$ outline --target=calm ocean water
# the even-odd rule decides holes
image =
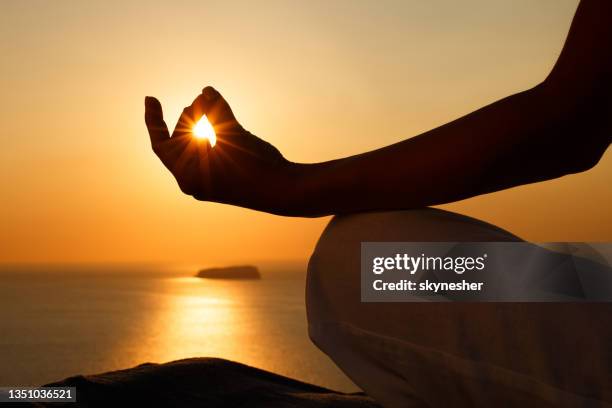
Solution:
[[[264,279],[257,281],[206,280],[193,277],[198,268],[183,266],[0,266],[0,386],[37,385],[80,373],[87,374],[131,367],[146,362],[165,362],[181,358],[210,356],[226,358],[320,385],[343,391],[353,391],[357,388],[308,340],[304,300],[305,276],[304,268],[281,266],[260,267]]]

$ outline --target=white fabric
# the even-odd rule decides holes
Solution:
[[[605,303],[360,303],[360,242],[365,241],[516,241],[517,237],[494,226],[463,216],[439,210],[425,209],[412,211],[359,214],[334,218],[322,235],[309,262],[306,298],[310,338],[361,388],[385,407],[529,406],[546,407],[612,407],[612,327],[610,320],[612,305]]]

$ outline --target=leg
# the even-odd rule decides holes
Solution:
[[[408,406],[420,403],[424,406],[492,406],[496,405],[581,406],[592,404],[594,400],[612,401],[612,389],[610,385],[610,332],[606,318],[612,310],[609,304],[523,303],[360,303],[360,241],[517,241],[517,237],[494,226],[460,215],[432,209],[414,211],[360,214],[334,218],[322,235],[309,264],[307,291],[307,306],[310,336],[314,342],[338,364],[359,386],[385,406]],[[587,355],[579,350],[590,350]]]

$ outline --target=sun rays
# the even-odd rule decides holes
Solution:
[[[213,127],[209,121],[206,115],[203,115],[201,119],[192,127],[192,132],[196,138],[201,139],[208,139],[209,143],[210,143],[211,147],[214,147],[216,143],[216,135],[215,131]]]

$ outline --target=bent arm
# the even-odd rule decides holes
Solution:
[[[404,209],[447,203],[524,184],[546,180],[585,170],[596,164],[610,143],[610,98],[612,71],[612,2],[604,0],[584,0],[579,6],[561,55],[551,73],[543,83],[529,90],[503,99],[440,127],[388,147],[351,157],[317,164],[293,164],[291,169],[292,179],[280,213],[285,215],[314,216],[361,211]]]

